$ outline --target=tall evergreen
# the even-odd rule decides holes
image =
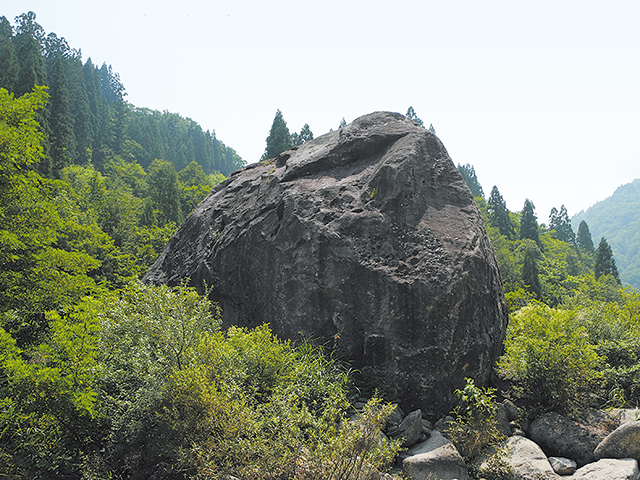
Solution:
[[[532,242],[525,242],[525,247],[523,259],[522,274],[522,281],[529,291],[535,294],[538,299],[542,299],[542,290],[539,275],[538,262],[538,258],[540,254],[539,250],[536,244]]]
[[[308,124],[305,124],[301,130],[300,134],[295,132],[291,134],[291,138],[292,146],[295,147],[301,145],[310,140],[314,138],[313,134]]]
[[[487,204],[487,211],[490,223],[493,227],[498,229],[501,234],[509,239],[513,239],[515,235],[515,231],[505,202],[497,187],[498,186],[493,186]]]
[[[466,182],[470,189],[474,197],[484,197],[483,189],[477,178],[476,173],[473,166],[469,164],[463,165],[458,164],[457,168]],[[506,205],[505,208],[506,211]]]
[[[563,204],[559,212],[555,207],[551,209],[549,220],[549,229],[552,230],[552,237],[574,246],[576,245],[576,237],[571,225],[566,208]]]
[[[286,123],[280,110],[278,109],[272,124],[269,135],[266,139],[266,148],[261,160],[264,160],[274,158],[281,153],[292,148],[291,136]]]
[[[67,82],[61,57],[58,57],[53,67],[50,85],[51,105],[50,109],[51,113],[50,119],[51,135],[50,135],[52,166],[52,173],[54,177],[59,177],[60,171],[64,168],[72,163],[74,153],[76,144],[73,128],[73,120],[70,114],[69,107],[69,94],[67,86]]]
[[[577,244],[579,249],[587,253],[594,253],[594,247],[590,231],[588,225],[586,221],[582,220],[579,225],[578,229],[577,240]]]
[[[17,96],[31,92],[34,86],[39,86],[46,85],[46,75],[44,59],[42,55],[44,32],[41,26],[35,22],[35,14],[32,12],[16,17],[17,26],[15,39],[16,49],[16,54],[18,61],[19,69],[15,92]]]
[[[13,31],[9,22],[3,15],[0,19],[0,88],[4,88],[10,92],[14,92],[15,87],[17,83],[19,67],[16,58],[15,50],[13,42]]]
[[[540,246],[540,240],[539,236],[537,218],[534,212],[535,208],[534,204],[528,199],[526,199],[522,210],[520,224],[520,240],[529,239],[534,240]]]
[[[179,225],[183,219],[180,200],[180,185],[175,167],[169,162],[155,159],[151,164],[148,171],[147,181],[149,188],[149,194],[156,207],[159,211],[158,220],[163,223],[174,222]]]
[[[65,60],[67,80],[70,100],[69,108],[73,119],[73,129],[76,141],[76,152],[74,156],[74,163],[81,164],[87,164],[91,158],[91,150],[93,146],[94,131],[86,85],[84,78],[82,61],[79,53]]]
[[[610,275],[614,277],[619,284],[621,283],[612,250],[605,238],[603,236],[595,253],[595,260],[594,273],[596,280],[603,275]]]

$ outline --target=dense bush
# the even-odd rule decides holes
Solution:
[[[514,394],[533,413],[548,411],[566,412],[574,407],[579,407],[589,400],[589,392],[598,391],[597,381],[601,379],[600,368],[602,360],[597,354],[594,345],[589,342],[586,329],[576,319],[575,313],[567,310],[554,309],[542,304],[533,304],[519,310],[511,316],[505,344],[505,353],[499,362],[499,371],[506,378],[512,381]]]

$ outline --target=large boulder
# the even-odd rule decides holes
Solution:
[[[596,459],[609,458],[633,458],[640,461],[640,421],[634,421],[625,423],[619,427],[606,437],[602,441],[595,449],[594,454]]]
[[[174,285],[187,280],[202,291],[211,286],[210,297],[222,307],[223,325],[255,326],[267,322],[278,336],[293,339],[304,337],[335,347],[340,355],[412,410],[420,408],[429,419],[450,410],[453,389],[462,387],[464,376],[473,377],[479,385],[487,384],[505,336],[507,316],[496,259],[480,213],[469,190],[438,137],[397,113],[379,112],[361,117],[347,126],[306,143],[271,160],[248,166],[217,186],[184,223],[145,277],[146,281]]]
[[[575,421],[556,413],[548,413],[534,420],[529,427],[530,438],[539,445],[547,455],[552,456],[564,457],[574,460],[579,467],[595,461],[594,450],[598,445],[610,432],[614,428],[610,422],[594,414],[581,419],[584,423]]]
[[[571,477],[564,477],[573,480],[638,480],[640,473],[637,461],[631,458],[623,459],[601,459],[594,463],[590,463],[577,470]]]
[[[427,480],[436,478],[442,480],[468,480],[469,478],[465,462],[453,444],[439,433],[438,431],[434,431],[429,439],[421,443],[416,445],[407,452],[403,454],[403,471],[408,478],[412,480]]]

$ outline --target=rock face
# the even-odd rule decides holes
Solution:
[[[279,155],[276,159],[244,168],[216,187],[184,223],[145,278],[152,283],[177,284],[187,278],[196,288],[212,287],[210,297],[223,308],[223,325],[255,326],[267,322],[280,337],[299,339],[301,335],[336,347],[341,356],[372,375],[398,396],[404,408],[421,409],[427,417],[444,413],[450,408],[453,389],[461,387],[465,376],[473,377],[480,386],[487,383],[505,336],[507,317],[496,260],[479,212],[469,190],[438,138],[399,114],[380,112],[361,117],[351,124]]]

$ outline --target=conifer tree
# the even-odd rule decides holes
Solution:
[[[466,182],[470,189],[474,197],[484,197],[484,193],[481,185],[478,180],[473,166],[469,164],[463,165],[458,164],[457,168]]]
[[[540,253],[536,244],[525,240],[522,273],[522,281],[529,291],[535,294],[538,299],[542,299],[542,290],[539,277],[538,260]]]
[[[574,246],[576,245],[576,238],[571,225],[566,208],[563,204],[559,212],[555,207],[551,209],[549,220],[549,229],[553,231],[552,237]]]
[[[75,152],[75,138],[73,130],[73,122],[69,110],[69,97],[66,78],[63,67],[61,57],[58,57],[52,70],[50,91],[51,97],[51,113],[50,120],[51,132],[50,141],[51,145],[52,171],[53,176],[58,178],[61,170],[72,163],[72,157]]]
[[[422,120],[418,117],[413,107],[411,106],[410,106],[407,111],[407,112],[405,116],[414,123],[419,126],[423,128],[424,128],[424,124]]]
[[[339,124],[339,128],[342,128],[346,126],[347,124],[347,123],[344,117],[343,117],[340,122]]]
[[[4,88],[10,92],[14,92],[18,77],[18,63],[17,63],[13,41],[12,27],[6,17],[2,16],[0,19],[0,88]]]
[[[583,219],[579,225],[578,229],[577,240],[577,244],[579,249],[587,253],[594,253],[594,247],[590,231],[587,223]]]
[[[529,239],[534,240],[540,246],[540,240],[539,236],[537,218],[534,212],[535,208],[534,204],[529,199],[525,199],[524,206],[521,214],[520,229],[520,240]]]
[[[39,86],[46,85],[46,75],[44,61],[42,54],[42,44],[44,36],[44,31],[41,26],[35,22],[35,15],[32,11],[28,13],[21,15],[16,18],[17,26],[17,33],[15,37],[16,49],[16,56],[18,60],[19,67],[18,78],[15,89],[16,96],[31,92],[34,86]]]
[[[149,188],[150,197],[159,211],[159,215],[158,220],[163,223],[174,222],[179,225],[183,219],[180,200],[181,188],[175,167],[169,162],[156,159],[151,164],[148,171],[147,181]]]
[[[274,158],[281,153],[292,148],[291,136],[286,123],[280,110],[278,109],[272,124],[269,135],[266,139],[266,148],[261,160],[264,160]]]
[[[487,204],[487,211],[490,224],[499,230],[500,234],[512,240],[515,234],[513,225],[505,202],[497,187],[498,186],[493,186]]]
[[[621,283],[612,250],[605,238],[603,236],[595,253],[595,260],[594,273],[596,280],[603,275],[610,275],[614,277],[619,284]]]

